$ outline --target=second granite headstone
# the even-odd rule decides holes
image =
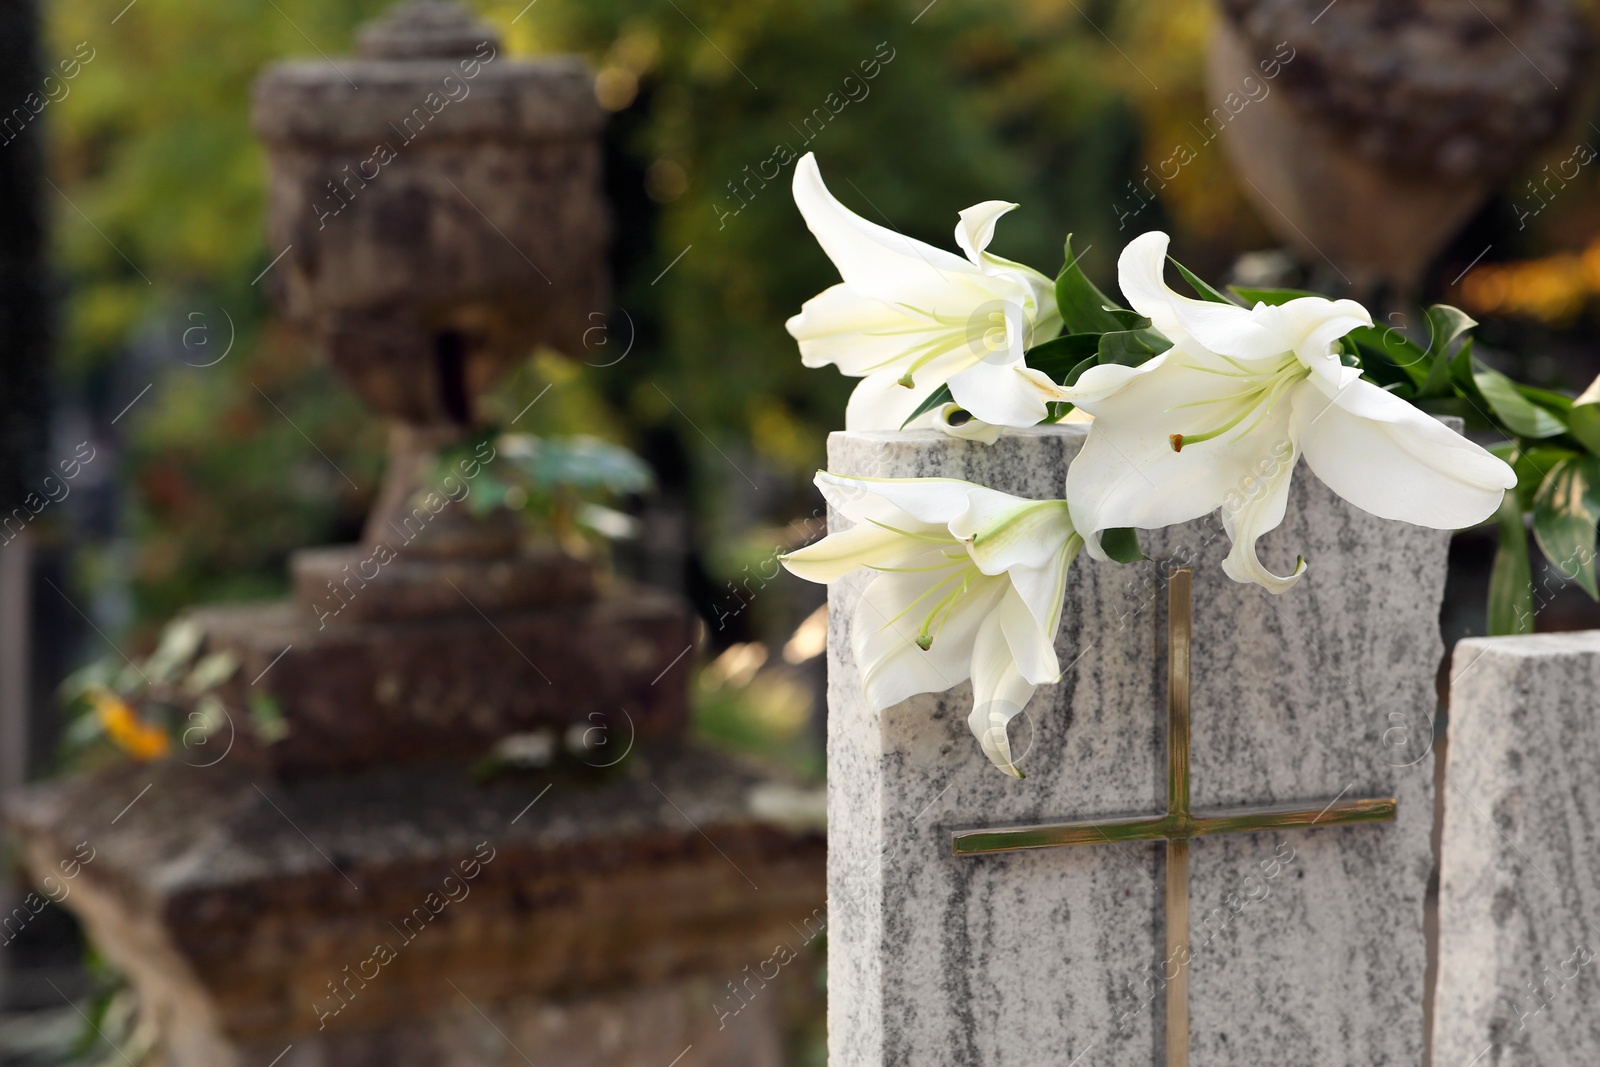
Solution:
[[[1600,974],[1600,932],[1591,924],[1600,918],[1600,787],[1594,771],[1600,752],[1595,693],[1600,689],[1600,631],[1467,639],[1457,646],[1452,664],[1451,713],[1440,884],[1440,977],[1435,1025],[1435,1062],[1441,1066],[1472,1063],[1477,1067],[1594,1063],[1600,1060],[1600,1020],[1595,1011]]]

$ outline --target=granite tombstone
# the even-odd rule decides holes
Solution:
[[[1167,1062],[1164,988],[1177,976],[1166,958],[1167,885],[1159,842],[1115,841],[1100,847],[953,855],[952,832],[1162,812],[1169,802],[1166,721],[1167,572],[1194,567],[1191,786],[1196,811],[1396,798],[1394,823],[1204,836],[1191,843],[1187,924],[1188,1042],[1195,1062],[1325,1063],[1329,1054],[1368,1064],[1417,1064],[1423,1055],[1424,891],[1432,863],[1430,731],[1447,534],[1386,522],[1355,510],[1301,470],[1283,527],[1263,540],[1264,559],[1282,568],[1303,552],[1312,570],[1282,598],[1231,582],[1219,568],[1228,541],[1213,519],[1144,535],[1149,561],[1124,567],[1081,559],[1072,570],[1057,651],[1066,673],[1061,685],[1041,689],[1011,731],[1027,780],[1015,781],[992,768],[967,730],[968,685],[876,712],[862,698],[848,628],[865,575],[835,584],[830,605],[830,1043],[834,1063],[856,1065],[1148,1064]],[[1064,426],[1007,432],[992,446],[932,434],[834,433],[829,468],[840,475],[960,477],[1028,498],[1056,498],[1085,430]]]

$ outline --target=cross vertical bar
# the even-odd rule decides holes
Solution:
[[[1167,740],[1169,771],[1169,816],[1185,824],[1190,816],[1190,656],[1192,632],[1192,569],[1185,567],[1174,569],[1169,581],[1168,656],[1169,718]],[[1166,987],[1166,1067],[1189,1067],[1188,955],[1186,945],[1189,928],[1189,839],[1184,836],[1168,840],[1166,850],[1166,894],[1164,978],[1169,968],[1175,969]]]
[[[1169,580],[1169,620],[1168,693],[1169,715],[1167,742],[1169,769],[1169,813],[1187,819],[1190,813],[1190,661],[1192,638],[1192,568],[1182,567],[1174,570]]]
[[[1161,971],[1163,977],[1172,972],[1166,987],[1165,1033],[1167,1054],[1166,1067],[1189,1067],[1189,1049],[1188,956],[1185,946],[1189,923],[1189,838],[1168,840],[1166,848],[1166,896],[1165,939],[1167,955]]]

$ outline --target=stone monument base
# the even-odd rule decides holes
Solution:
[[[249,777],[233,766],[133,765],[35,787],[13,797],[7,817],[36,880],[74,864],[63,905],[81,917],[93,942],[130,980],[165,1067],[263,1067],[288,1049],[279,1067],[546,1063],[665,1067],[693,1044],[696,1065],[777,1066],[779,990],[746,981],[781,942],[798,944],[795,925],[825,907],[821,830],[784,828],[752,811],[752,798],[770,778],[729,756],[688,744],[640,750],[604,784],[544,773],[475,785],[462,768],[417,767],[287,784]],[[727,1018],[730,980],[745,989],[736,1018]]]

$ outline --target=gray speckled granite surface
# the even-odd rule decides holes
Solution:
[[[1600,892],[1600,632],[1466,639],[1454,650],[1440,904],[1441,966],[1435,1031],[1436,1065],[1458,1067],[1479,1057],[1474,1067],[1561,1067],[1600,1061]]]
[[[990,767],[966,727],[970,688],[915,698],[881,714],[866,709],[849,645],[849,618],[866,576],[842,580],[831,591],[829,704],[830,1062],[836,1066],[1003,1067],[1146,1065],[1163,1061],[1163,999],[1147,1000],[1145,980],[1163,958],[1161,845],[1102,846],[955,859],[948,838],[952,829],[1160,811],[1165,804],[1166,561],[1196,565],[1193,784],[1197,808],[1394,794],[1401,800],[1398,824],[1202,839],[1192,845],[1192,1063],[1414,1067],[1422,1059],[1424,974],[1423,895],[1430,867],[1431,763],[1429,748],[1447,534],[1374,519],[1337,499],[1301,466],[1284,526],[1262,541],[1262,559],[1284,573],[1303,552],[1311,571],[1280,599],[1228,580],[1219,567],[1227,544],[1215,518],[1143,536],[1151,561],[1126,567],[1080,559],[1071,573],[1058,651],[1067,676],[1059,686],[1041,689],[1011,734],[1028,779],[1016,782]],[[843,475],[962,477],[1027,497],[1057,497],[1084,432],[1080,426],[1010,432],[992,447],[928,434],[834,433],[829,468]]]

